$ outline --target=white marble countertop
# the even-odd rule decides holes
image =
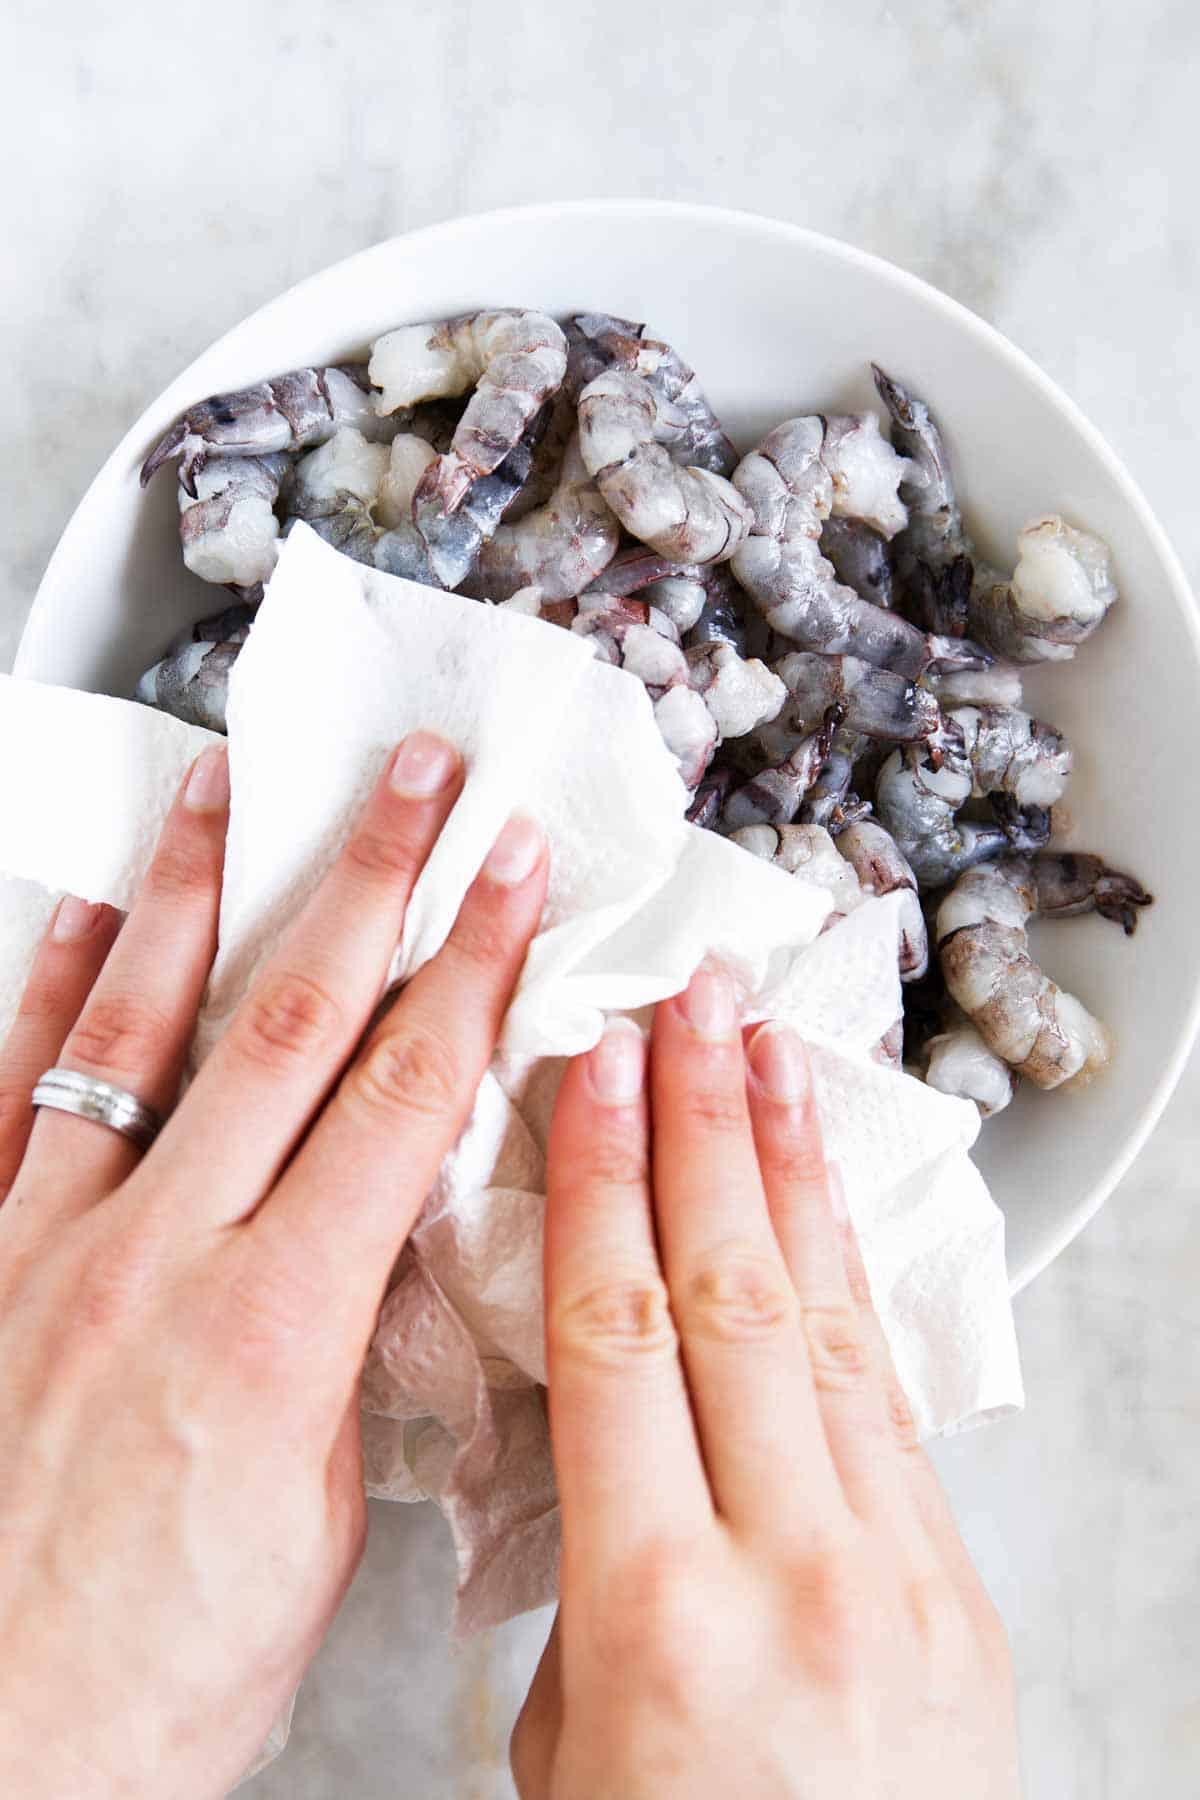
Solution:
[[[18,1],[8,14],[0,342],[7,503],[0,512],[0,666],[7,666],[27,605],[60,529],[103,456],[151,396],[220,331],[300,276],[377,239],[463,210],[565,196],[660,195],[746,207],[815,226],[892,258],[974,307],[1020,343],[1081,403],[1139,477],[1195,579],[1200,573],[1194,420],[1200,417],[1200,226],[1190,195],[1199,146],[1195,95],[1200,11],[1181,0],[1145,0],[1135,13],[1078,0],[822,7],[670,0],[654,16],[638,5],[550,12],[539,0],[516,0],[501,12],[466,0],[419,7],[295,0],[285,9],[215,0],[191,13],[138,0],[103,9],[70,0],[51,10]],[[1012,1632],[1031,1800],[1184,1800],[1200,1781],[1200,1708],[1196,1686],[1200,1417],[1195,1374],[1200,1312],[1200,1213],[1195,1210],[1200,1063],[1194,1063],[1151,1145],[1098,1220],[1017,1305],[1030,1404],[1023,1417],[949,1446],[938,1455],[968,1539]],[[442,1525],[428,1508],[375,1508],[367,1563],[301,1695],[290,1750],[245,1791],[255,1800],[495,1800],[509,1794],[506,1734],[547,1622],[535,1617],[455,1653],[443,1634],[452,1574]]]

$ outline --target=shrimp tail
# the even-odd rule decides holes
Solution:
[[[178,420],[175,424],[160,440],[143,462],[140,473],[140,486],[144,489],[160,468],[179,453],[189,433],[188,421],[185,417]]]

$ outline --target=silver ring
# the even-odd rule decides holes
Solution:
[[[149,1148],[161,1130],[164,1120],[156,1111],[129,1092],[103,1080],[64,1068],[52,1068],[43,1074],[33,1090],[32,1105],[60,1110],[106,1126],[122,1135],[144,1150]]]

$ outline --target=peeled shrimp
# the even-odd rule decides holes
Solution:
[[[476,564],[462,591],[494,599],[504,599],[525,586],[535,585],[546,602],[576,597],[605,569],[617,553],[621,527],[586,470],[575,435],[568,446],[558,484],[548,501],[513,524],[501,523],[492,537],[481,546]]]
[[[781,825],[756,824],[732,831],[731,840],[750,852],[773,863],[787,873],[797,875],[826,890],[833,901],[833,910],[826,927],[860,906],[866,898],[853,865],[840,855],[834,841],[826,830],[815,824]]]
[[[852,792],[855,762],[861,738],[839,726],[835,731],[825,758],[811,786],[803,797],[797,816],[800,822],[820,825],[836,836],[850,824],[871,812],[870,804]]]
[[[849,654],[915,681],[931,663],[947,661],[950,665],[986,661],[973,647],[923,633],[897,614],[876,605],[837,581],[832,564],[819,551],[821,528],[834,507],[835,479],[822,459],[828,422],[818,417],[792,419],[773,430],[736,470],[732,482],[752,510],[754,524],[732,558],[733,572],[773,628],[807,649],[830,655]],[[879,506],[879,481],[864,482],[864,497],[859,501],[842,468],[841,506],[876,503],[876,516],[890,516]],[[904,466],[876,432],[875,442],[887,450],[898,470]]]
[[[937,586],[944,584],[948,571],[958,564],[957,587],[970,589],[974,550],[962,522],[946,452],[938,426],[924,403],[873,363],[875,385],[891,417],[893,441],[909,463],[900,491],[909,513],[907,526],[897,539],[896,550],[901,576],[910,584],[917,570],[925,570]],[[931,629],[948,630],[949,625],[939,625]]]
[[[1117,597],[1108,548],[1099,538],[1069,526],[1058,515],[1048,515],[1025,527],[1018,538],[1018,561],[1009,582],[986,573],[977,578],[968,603],[967,627],[971,635],[984,645],[1018,664],[1071,659],[1077,647],[1096,629]]]
[[[667,446],[684,438],[688,427],[687,415],[654,391],[647,379],[612,368],[587,384],[579,402],[580,444],[584,461],[605,499],[627,531],[667,558],[682,564],[722,561],[731,556],[749,528],[751,513],[727,480],[702,468],[678,466]]]
[[[948,1095],[973,1101],[984,1120],[1007,1108],[1016,1091],[1017,1075],[1004,1060],[992,1051],[980,1033],[957,1009],[952,1007],[946,1028],[928,1041],[925,1047],[927,1060],[923,1077],[927,1084]]]
[[[266,457],[278,452],[294,452],[325,442],[340,426],[355,426],[366,435],[391,437],[393,427],[381,424],[372,407],[366,370],[358,363],[300,369],[244,389],[211,396],[189,409],[163,437],[144,462],[140,477],[143,487],[163,463],[178,455],[181,459],[180,480],[189,493],[196,494],[194,478],[209,458]]]
[[[941,715],[934,695],[889,670],[882,669],[852,656],[827,656],[795,650],[773,665],[790,696],[779,718],[800,737],[813,730],[832,705],[840,707],[842,722],[849,730],[897,742],[911,742],[929,737],[939,726]]]
[[[573,319],[567,333],[573,344],[572,367],[578,366],[581,387],[608,368],[620,369],[644,378],[655,393],[683,417],[684,425],[673,450],[675,460],[728,478],[737,462],[737,454],[703,393],[694,372],[668,343],[645,336],[646,325],[601,314],[582,314]]]
[[[189,723],[224,733],[229,676],[248,633],[255,609],[237,603],[181,632],[170,644],[164,657],[143,674],[136,687],[134,698]]]
[[[892,557],[887,539],[872,527],[859,520],[832,514],[821,526],[820,550],[833,566],[838,581],[853,589],[863,598],[887,610],[893,605],[893,580]]]
[[[1092,910],[1123,925],[1128,935],[1136,928],[1137,910],[1152,900],[1135,878],[1107,868],[1098,857],[1047,852],[1032,856],[1007,856],[992,864],[968,870],[942,902],[937,915],[936,932],[940,962],[949,993],[980,1034],[991,1051],[1042,1088],[1052,1088],[1075,1076],[1102,1068],[1111,1053],[1107,1034],[1076,998],[1060,990],[1030,958],[1025,929],[1031,917],[1065,917]]]
[[[751,825],[785,825],[795,821],[805,797],[817,779],[828,754],[832,727],[823,727],[799,743],[784,760],[759,772],[729,794],[722,811],[722,824],[730,833]]]
[[[284,493],[287,515],[304,520],[329,517],[348,497],[366,507],[373,505],[388,474],[394,445],[369,442],[356,427],[342,427],[320,446],[298,459]]]
[[[194,574],[209,582],[247,587],[267,580],[274,568],[278,550],[279,524],[274,507],[292,459],[284,453],[256,457],[215,456],[195,465],[190,489],[181,481],[178,490],[180,511],[179,528],[184,563]]]
[[[743,737],[776,714],[786,698],[786,690],[782,681],[759,660],[743,658],[731,644],[710,641],[686,652],[689,685],[701,695],[717,726],[720,741]]]
[[[928,967],[928,935],[924,915],[918,898],[916,877],[910,865],[889,833],[875,819],[863,818],[848,824],[833,840],[838,852],[853,867],[864,894],[876,897],[899,891],[903,894],[900,931],[899,965],[901,981],[910,982],[922,979]]]
[[[1008,848],[1033,849],[1049,835],[1048,809],[1062,796],[1071,766],[1071,752],[1059,733],[1015,708],[959,708],[947,717],[940,764],[922,747],[894,751],[881,768],[875,796],[880,819],[912,866],[923,889],[942,886],[971,866]],[[991,798],[1002,823],[960,822],[955,816],[970,798]]]

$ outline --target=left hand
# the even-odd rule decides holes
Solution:
[[[143,889],[124,927],[112,910],[65,901],[42,948],[0,1071],[0,1793],[27,1800],[222,1796],[246,1767],[318,1645],[357,1564],[365,1530],[357,1397],[359,1371],[391,1267],[441,1162],[466,1121],[541,910],[547,873],[545,845],[530,821],[510,820],[465,899],[449,939],[355,1052],[377,1002],[413,887],[462,786],[462,765],[452,747],[420,733],[394,755],[345,848],[146,1156],[110,1129],[54,1110],[31,1115],[32,1085],[53,1064],[110,1080],[162,1110],[171,1108],[214,949],[229,790],[223,749],[204,753],[176,802]]]

